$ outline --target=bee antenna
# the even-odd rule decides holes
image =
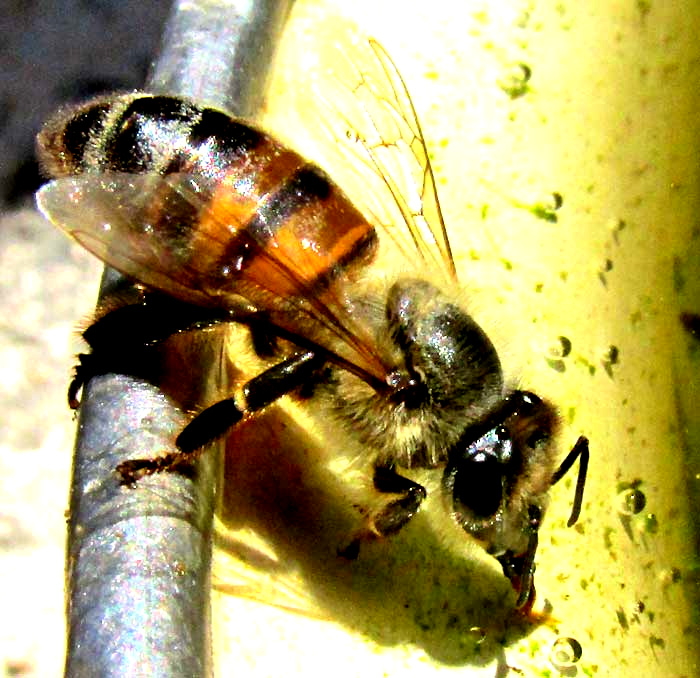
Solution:
[[[569,470],[578,458],[579,460],[579,468],[571,514],[567,523],[568,528],[573,526],[579,518],[582,507],[584,488],[586,479],[589,460],[589,440],[584,436],[580,436],[574,446],[558,468],[554,473],[551,480],[552,485],[556,484]]]

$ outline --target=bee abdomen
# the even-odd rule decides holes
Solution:
[[[265,135],[220,111],[199,107],[185,100],[173,97],[142,94],[127,94],[93,100],[68,113],[64,111],[48,123],[39,136],[39,152],[51,176],[77,174],[89,169],[133,173],[151,172],[166,173],[188,171],[194,173],[214,167],[221,168],[245,156],[263,143]]]
[[[50,121],[38,137],[39,154],[47,170],[56,177],[87,172],[154,173],[161,176],[183,174],[182,185],[176,176],[173,180],[178,199],[173,201],[171,183],[154,192],[147,221],[178,245],[178,251],[198,260],[198,270],[207,272],[202,286],[236,288],[239,280],[282,297],[292,295],[309,296],[339,273],[361,261],[369,261],[377,238],[374,229],[343,193],[318,167],[259,130],[218,110],[201,107],[189,101],[173,97],[134,93],[96,99]],[[195,194],[188,188],[191,178],[200,186]]]

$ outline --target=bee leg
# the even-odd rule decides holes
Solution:
[[[81,353],[77,355],[78,363],[73,368],[73,375],[67,391],[67,398],[70,409],[75,410],[80,406],[80,399],[78,395],[89,379],[98,374],[104,374],[105,370],[101,369],[97,366],[94,354]]]
[[[209,309],[173,301],[161,295],[140,293],[136,301],[115,295],[107,299],[97,313],[97,318],[81,335],[93,352],[79,355],[68,390],[68,401],[71,409],[77,409],[80,403],[78,395],[83,386],[94,376],[110,373],[130,375],[152,382],[157,382],[159,362],[155,356],[155,348],[163,341],[175,334],[196,329],[202,329],[235,320],[227,311]]]
[[[277,355],[279,334],[271,325],[268,316],[260,310],[245,321],[249,329],[253,349],[258,357],[262,359],[267,359]]]
[[[419,510],[421,504],[427,495],[425,488],[416,482],[397,473],[394,466],[377,465],[374,472],[374,488],[382,493],[399,494],[400,498],[391,501],[378,511],[368,517],[366,525],[353,539],[350,544],[339,551],[339,555],[351,559],[356,558],[359,553],[359,549],[361,541],[368,541],[389,536],[395,534],[407,524]]]
[[[244,418],[249,418],[284,395],[300,388],[315,378],[326,362],[326,358],[310,350],[274,365],[246,383],[241,390],[240,396],[224,399],[205,409],[192,419],[179,434],[175,442],[177,450],[154,459],[136,459],[126,461],[118,465],[116,470],[121,476],[122,484],[133,485],[138,478],[167,470],[172,470],[182,463],[191,461],[200,454],[205,446],[223,436]]]

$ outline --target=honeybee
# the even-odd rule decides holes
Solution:
[[[459,526],[496,558],[517,593],[517,608],[528,608],[534,597],[534,561],[548,492],[579,458],[579,472],[569,526],[579,517],[589,453],[587,439],[581,436],[561,464],[556,465],[556,407],[532,392],[507,388],[497,352],[489,337],[462,306],[454,262],[423,134],[407,89],[393,61],[376,41],[368,42],[377,72],[358,71],[358,86],[351,89],[379,141],[361,135],[350,119],[348,140],[359,158],[387,187],[401,218],[399,223],[381,225],[358,209],[321,169],[248,122],[179,97],[134,93],[102,97],[55,116],[37,137],[43,167],[54,179],[36,194],[43,214],[97,257],[138,283],[138,302],[118,307],[100,318],[83,334],[92,351],[81,356],[68,392],[71,406],[77,408],[80,389],[91,377],[124,364],[121,324],[129,320],[128,346],[155,344],[176,332],[233,323],[248,327],[253,352],[272,363],[233,394],[196,414],[175,439],[175,450],[157,458],[127,460],[116,469],[123,483],[131,485],[144,475],[170,470],[286,394],[295,396],[371,459],[373,488],[382,498],[342,549],[343,556],[356,557],[362,542],[396,534],[417,513],[428,491],[403,470],[433,468],[440,477],[446,509]],[[389,276],[374,269],[383,247],[392,252],[395,269]],[[404,195],[407,166],[411,169],[418,201]]]

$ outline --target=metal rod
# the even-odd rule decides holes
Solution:
[[[196,362],[205,366],[203,374],[191,376],[188,394],[177,406],[157,387],[134,378],[113,374],[94,377],[84,389],[74,458],[67,551],[67,605],[68,643],[65,674],[68,678],[148,675],[189,678],[210,675],[209,602],[212,521],[217,471],[216,454],[207,453],[197,464],[192,475],[165,473],[140,480],[134,489],[121,487],[114,469],[122,460],[158,455],[172,447],[174,435],[183,425],[182,406],[205,396],[212,383],[222,380],[221,347],[214,344],[197,346]],[[265,0],[176,0],[165,30],[161,51],[148,82],[149,91],[183,95],[224,108],[239,116],[252,117],[262,104],[264,86],[278,38],[292,2]],[[106,268],[100,292],[102,297],[124,281],[113,271]],[[177,355],[165,357],[166,364],[189,365],[188,355],[169,348]],[[175,374],[173,382],[191,375]]]
[[[149,78],[149,90],[167,93],[175,93],[227,109],[235,115],[244,118],[254,117],[262,107],[270,68],[277,37],[281,32],[292,5],[292,0],[201,0],[197,2],[178,0],[164,33],[163,54],[154,65]]]

